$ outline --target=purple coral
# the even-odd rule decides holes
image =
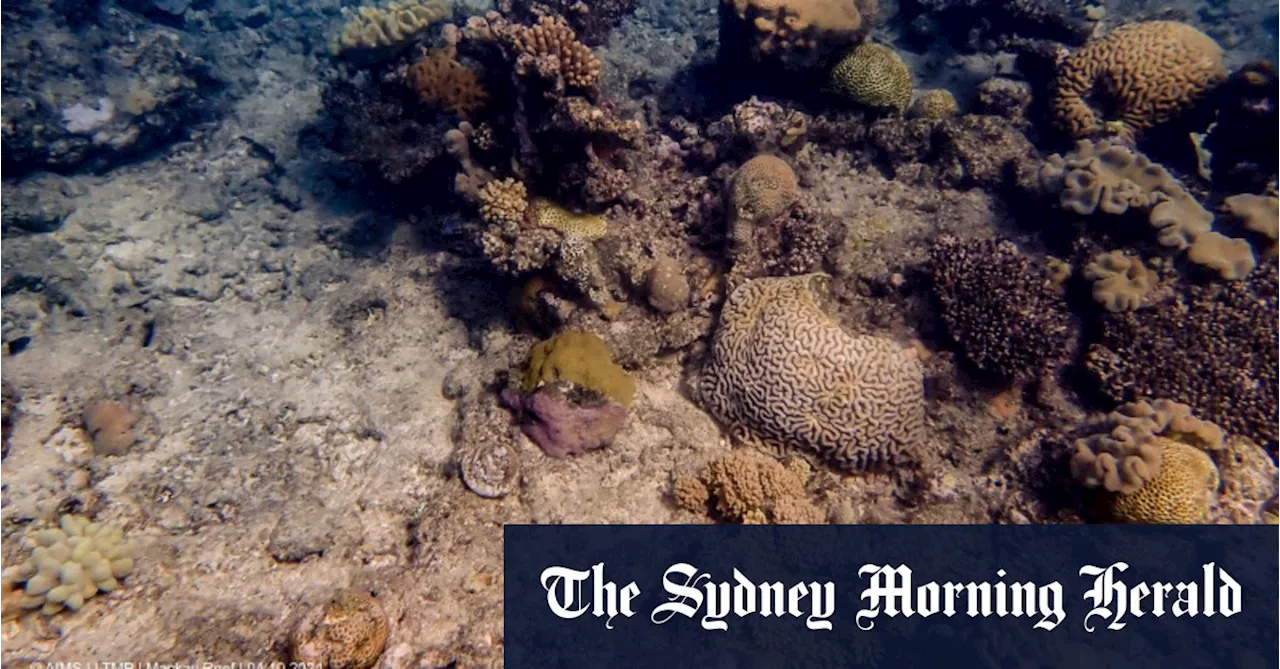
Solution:
[[[556,383],[538,389],[531,393],[525,393],[511,387],[502,392],[503,402],[521,417],[523,431],[548,457],[559,458],[577,455],[609,445],[625,422],[628,410],[616,401],[596,398],[586,401],[578,401]]]

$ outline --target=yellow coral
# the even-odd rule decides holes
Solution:
[[[1193,524],[1203,522],[1220,483],[1219,471],[1210,456],[1200,449],[1174,440],[1158,437],[1155,442],[1162,452],[1163,463],[1158,474],[1137,491],[1129,494],[1116,494],[1108,497],[1110,515],[1119,522],[1152,524]]]
[[[291,641],[291,660],[319,666],[353,669],[368,669],[374,666],[384,651],[389,632],[386,615],[377,599],[369,592],[359,589],[349,589],[341,592],[324,606],[316,609],[302,619],[294,631]]]
[[[121,528],[92,522],[86,517],[67,514],[60,517],[58,528],[37,531],[30,535],[35,547],[30,558],[6,569],[0,579],[7,594],[4,603],[4,618],[13,618],[28,610],[39,609],[46,615],[53,615],[65,610],[78,611],[95,595],[116,590],[119,586],[118,580],[132,573],[137,546],[133,540],[126,541]],[[21,591],[16,587],[23,583]]]
[[[720,457],[710,463],[700,477],[715,504],[715,510],[726,520],[748,524],[757,524],[771,521],[780,524],[815,524],[823,522],[823,515],[808,499],[802,479],[794,472],[770,457],[748,450],[738,449]]]
[[[344,26],[339,36],[335,39],[332,49],[335,56],[349,49],[376,49],[395,46],[408,41],[433,24],[447,17],[450,13],[449,7],[439,0],[401,0],[392,3],[384,8],[367,6],[359,8],[356,13]]]
[[[921,92],[909,109],[908,115],[914,118],[935,119],[942,119],[956,115],[959,110],[958,104],[951,92],[945,89],[930,89]]]
[[[835,66],[830,75],[830,87],[834,92],[859,104],[876,109],[891,109],[902,113],[911,102],[913,86],[912,73],[894,50],[886,46],[871,42],[864,42],[852,50]]]
[[[607,231],[607,223],[604,218],[597,215],[587,214],[577,214],[549,201],[536,198],[532,204],[534,221],[540,226],[556,230],[571,238],[590,241],[604,237]]]
[[[630,407],[635,391],[635,380],[621,367],[614,363],[607,345],[597,336],[588,332],[566,331],[539,343],[532,347],[520,376],[521,387],[527,392],[534,390],[543,384],[561,381],[570,382],[581,388],[607,396],[625,407]]]
[[[1059,65],[1051,106],[1058,123],[1075,138],[1102,131],[1108,122],[1121,122],[1127,134],[1136,134],[1173,119],[1200,100],[1226,78],[1223,51],[1213,39],[1186,24],[1170,21],[1152,21],[1121,26],[1102,37],[1093,39],[1066,57]]]
[[[521,224],[524,220],[528,206],[527,189],[523,183],[514,179],[506,179],[489,181],[482,186],[479,191],[482,218],[487,222],[493,224]]]
[[[470,117],[485,107],[488,95],[475,72],[456,60],[454,48],[432,49],[408,68],[407,73],[411,83],[420,100],[429,106],[446,110],[464,118]]]

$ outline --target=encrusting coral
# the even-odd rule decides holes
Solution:
[[[673,496],[678,506],[695,513],[706,513],[710,501],[715,515],[730,522],[753,524],[816,524],[824,522],[824,515],[809,499],[805,491],[805,474],[809,466],[802,459],[794,459],[785,466],[771,457],[746,449],[736,449],[710,462],[699,476],[678,477],[673,484]]]
[[[742,58],[752,62],[776,64],[792,70],[801,70],[828,65],[832,58],[866,35],[878,9],[876,0],[721,0],[720,45],[722,61],[740,65]]]
[[[831,71],[829,87],[834,93],[866,107],[904,112],[911,102],[913,87],[913,78],[910,70],[892,48],[868,41],[857,46],[839,61]]]
[[[1197,419],[1186,405],[1166,400],[1125,404],[1109,415],[1105,425],[1110,431],[1077,440],[1071,462],[1072,473],[1086,488],[1103,490],[1103,501],[1109,515],[1119,522],[1176,524],[1202,522],[1220,482],[1219,470],[1206,451],[1223,449],[1225,441],[1222,431],[1217,425]]]
[[[449,7],[439,0],[401,0],[382,7],[367,6],[358,8],[355,15],[344,26],[339,36],[335,39],[332,49],[335,54],[342,54],[346,51],[391,48],[408,43],[433,24],[445,18],[451,13]]]
[[[572,212],[561,206],[543,199],[535,199],[531,204],[533,221],[539,226],[556,230],[569,238],[589,241],[593,241],[604,237],[608,229],[607,222],[601,216],[590,214],[581,214]]]
[[[1092,297],[1110,311],[1129,311],[1139,307],[1144,296],[1152,290],[1155,279],[1154,274],[1140,259],[1129,255],[1120,250],[1097,255],[1084,269],[1084,276],[1093,282]]]
[[[995,240],[962,241],[943,236],[931,251],[930,274],[948,332],[970,362],[980,370],[1006,381],[1034,380],[1050,370],[1063,355],[1072,335],[1070,314],[1059,290],[1045,269],[1037,267],[1010,242]]]
[[[883,337],[847,334],[819,306],[814,291],[824,283],[825,275],[751,279],[737,288],[725,302],[709,356],[695,387],[698,402],[741,440],[773,447],[794,447],[811,451],[843,468],[857,470],[893,464],[918,441],[923,427],[923,372],[915,351]]]
[[[559,458],[576,455],[607,446],[624,424],[635,392],[635,380],[615,363],[607,346],[598,336],[587,332],[567,331],[539,343],[532,348],[513,386],[503,390],[502,401],[519,415],[523,432],[549,456]]]
[[[1057,121],[1071,136],[1080,138],[1103,131],[1109,122],[1120,122],[1126,136],[1138,135],[1154,126],[1173,120],[1204,98],[1226,78],[1223,50],[1213,39],[1186,24],[1169,21],[1151,21],[1122,26],[1070,53],[1059,65],[1051,105]]]
[[[1148,222],[1157,232],[1157,239],[1161,245],[1185,251],[1189,260],[1218,272],[1225,279],[1243,278],[1257,264],[1247,241],[1224,236],[1212,229],[1214,217],[1166,170],[1143,155],[1116,143],[1080,140],[1073,151],[1065,155],[1053,154],[1046,159],[1040,170],[1040,182],[1048,193],[1056,194],[1062,209],[1079,215],[1089,215],[1098,212],[1113,215],[1123,214],[1130,210],[1146,212]]]
[[[389,627],[386,615],[379,601],[367,590],[351,588],[340,592],[325,605],[313,608],[296,625],[291,635],[290,659],[295,662],[313,663],[318,666],[352,669],[369,669],[375,665],[384,651],[389,634]]]
[[[118,581],[132,573],[137,546],[133,540],[125,540],[122,528],[93,522],[82,516],[67,514],[60,518],[58,529],[47,529],[34,532],[30,537],[35,545],[31,558],[5,570],[2,577],[5,593],[5,618],[19,615],[26,610],[39,609],[44,615],[53,615],[65,609],[78,611],[86,601],[100,592],[112,592],[120,586]],[[21,592],[15,589],[21,584]]]

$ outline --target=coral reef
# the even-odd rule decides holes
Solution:
[[[451,12],[448,6],[439,0],[398,0],[383,7],[365,6],[359,7],[344,25],[332,45],[334,55],[347,55],[353,52],[384,49],[390,50],[406,46],[432,25],[448,17]]]
[[[1223,51],[1214,40],[1189,25],[1170,21],[1151,21],[1122,26],[1072,52],[1060,64],[1051,102],[1055,119],[1070,136],[1080,138],[1103,132],[1109,122],[1120,122],[1124,136],[1136,136],[1158,125],[1174,120],[1210,94],[1226,77]]]
[[[911,102],[913,87],[912,74],[898,54],[890,47],[868,41],[859,45],[842,58],[830,72],[830,88],[835,94],[872,109],[904,112]]]
[[[586,90],[594,88],[600,77],[600,62],[588,47],[577,40],[573,30],[561,17],[543,16],[533,26],[522,26],[512,32],[512,44],[521,52],[516,66],[529,68],[548,78],[561,77],[567,86]]]
[[[753,279],[738,287],[724,304],[708,360],[701,371],[696,387],[699,403],[728,427],[734,437],[775,447],[794,447],[810,451],[844,468],[855,470],[895,464],[918,442],[923,424],[922,369],[913,349],[905,348],[890,339],[866,335],[850,336],[820,308],[814,292],[821,284],[822,275],[805,275],[794,277]]]
[[[1070,314],[1058,288],[1044,268],[1038,268],[1010,242],[994,240],[960,241],[953,238],[941,238],[931,251],[930,273],[947,331],[968,359],[977,369],[1006,381],[1036,380],[1062,362],[1073,336]]]
[[[1101,317],[1096,339],[1088,345],[1085,366],[1106,396],[1117,403],[1149,397],[1162,397],[1189,405],[1198,417],[1212,421],[1232,433],[1247,436],[1274,449],[1276,438],[1278,370],[1280,366],[1275,345],[1275,324],[1280,315],[1277,310],[1277,273],[1273,262],[1261,266],[1244,281],[1191,286],[1146,308],[1131,312],[1108,312]]]
[[[844,2],[837,0],[720,0],[719,58],[721,63],[738,69],[747,63],[758,63],[790,70],[806,70],[829,66],[836,56],[864,37],[876,15],[878,8],[876,0],[859,0]]]
[[[367,590],[351,588],[339,592],[325,605],[312,608],[298,621],[291,635],[290,660],[297,662],[315,663],[321,666],[354,669],[369,669],[375,665],[384,652],[389,632],[387,617],[378,599]]]
[[[92,440],[95,454],[102,455],[122,455],[136,442],[136,436],[133,428],[138,418],[130,408],[120,402],[105,401],[94,403],[86,407],[83,413],[84,428]]]
[[[585,45],[594,46],[602,44],[627,15],[633,13],[637,5],[637,0],[595,0],[589,4],[580,0],[504,0],[501,7],[504,15],[522,20],[534,20],[538,17],[550,14],[558,15],[567,21]]]
[[[38,609],[45,615],[54,615],[64,610],[79,611],[86,601],[100,592],[109,593],[120,587],[118,580],[127,577],[133,570],[137,546],[133,540],[125,541],[122,528],[93,522],[82,516],[67,514],[60,517],[58,528],[36,531],[30,537],[35,546],[29,559],[5,570],[2,577],[5,593],[5,618],[20,615],[22,611]],[[22,584],[21,593],[13,588]]]
[[[1274,65],[1267,61],[1257,61],[1245,65],[1232,74],[1214,95],[1217,117],[1203,144],[1203,148],[1212,155],[1209,162],[1213,183],[1228,192],[1257,191],[1276,179],[1277,165],[1270,147],[1280,143],[1280,87]]]
[[[946,40],[954,47],[964,51],[982,51],[1015,50],[1027,44],[1079,45],[1090,36],[1094,23],[1086,18],[1082,2],[1055,2],[1047,0],[918,0],[903,6],[905,22],[909,23],[907,35],[917,42]]]
[[[1227,237],[1213,230],[1214,217],[1166,170],[1143,155],[1118,144],[1080,140],[1073,151],[1065,155],[1055,154],[1048,157],[1039,172],[1041,184],[1048,193],[1057,194],[1060,206],[1065,210],[1080,215],[1100,213],[1119,215],[1131,210],[1146,212],[1148,223],[1156,229],[1158,242],[1164,246],[1185,251],[1189,260],[1217,272],[1225,279],[1239,279],[1252,270],[1256,263],[1248,241]]]
[[[571,331],[563,332],[532,347],[519,377],[519,387],[526,392],[531,392],[549,383],[566,382],[612,399],[625,407],[631,404],[635,391],[635,380],[615,363],[605,342],[593,333]]]
[[[1102,427],[1108,431],[1077,440],[1071,462],[1072,473],[1085,487],[1102,489],[1104,508],[1110,517],[1120,522],[1182,524],[1203,522],[1221,481],[1217,467],[1206,451],[1216,451],[1224,448],[1224,436],[1219,426],[1195,418],[1187,406],[1166,400],[1157,400],[1150,403],[1144,401],[1123,405],[1108,416]]]
[[[708,513],[708,504],[716,516],[730,522],[753,524],[818,524],[824,522],[824,514],[808,498],[804,487],[810,470],[804,459],[791,459],[786,466],[771,457],[746,449],[736,449],[711,461],[697,477],[687,476],[677,478],[673,484],[673,496],[678,506],[698,514]]]
[[[1275,255],[1276,242],[1280,234],[1280,197],[1249,194],[1239,194],[1224,198],[1223,205],[1228,212],[1240,221],[1247,230],[1265,237],[1269,244],[1269,255]]]
[[[1138,258],[1121,251],[1114,251],[1098,255],[1084,268],[1084,277],[1093,282],[1092,290],[1093,298],[1109,311],[1132,311],[1140,306],[1144,297],[1152,290],[1155,280],[1154,273]]]
[[[688,304],[691,292],[688,281],[681,266],[673,259],[666,255],[656,258],[645,279],[647,302],[655,309],[663,313],[672,313],[685,308]]]

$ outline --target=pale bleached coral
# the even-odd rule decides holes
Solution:
[[[842,467],[854,470],[892,464],[920,439],[924,418],[922,369],[915,351],[883,337],[849,335],[819,307],[814,291],[824,284],[825,275],[751,279],[736,289],[726,301],[708,360],[698,382],[697,395],[701,404],[741,439],[773,446],[790,446],[812,451]]]
[[[29,539],[36,545],[29,559],[5,570],[2,579],[6,593],[5,614],[6,619],[27,610],[39,609],[44,615],[54,615],[64,610],[79,611],[95,594],[111,592],[119,588],[119,582],[133,571],[137,545],[133,540],[125,540],[123,530],[119,527],[92,522],[86,517],[68,514],[61,517],[58,528],[35,531]]]

